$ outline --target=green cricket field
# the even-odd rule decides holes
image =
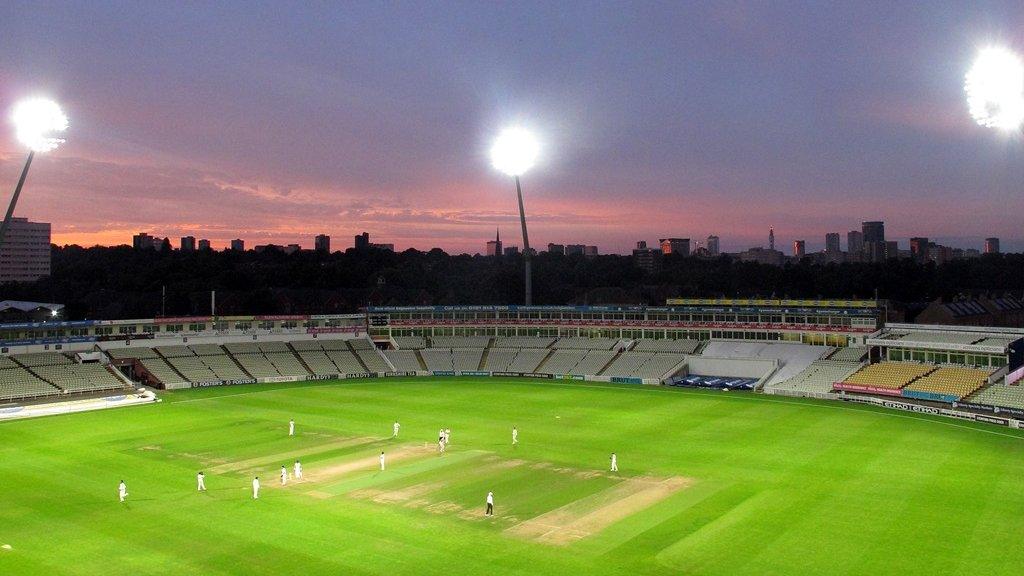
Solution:
[[[407,575],[691,575],[1024,575],[1024,431],[858,405],[737,393],[593,383],[450,377],[336,381],[227,387],[161,393],[162,403],[0,423],[0,574]],[[290,472],[298,459],[305,474],[281,486],[280,467]],[[452,440],[443,454],[438,451],[438,430],[450,427]],[[487,492],[494,492],[494,516],[484,515]],[[196,491],[197,472],[204,471],[207,492]],[[252,477],[261,479],[260,499],[252,499]],[[118,502],[119,481],[128,484],[127,501]],[[618,454],[618,473],[608,470],[612,452]],[[295,419],[296,435],[288,436],[288,419]],[[512,426],[519,428],[518,445],[512,445]],[[395,420],[402,425],[397,439],[391,436]]]

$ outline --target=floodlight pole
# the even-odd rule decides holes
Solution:
[[[27,178],[28,171],[33,160],[35,151],[31,150],[28,156],[22,172],[11,200],[5,217],[0,228],[0,248],[2,248],[3,242],[8,228],[12,219],[15,208],[24,184]]]
[[[515,175],[515,180],[517,192],[522,231],[524,247],[525,285],[525,305],[528,306],[532,305],[532,285],[531,262],[531,251],[529,245],[528,235],[520,181],[519,176]]]

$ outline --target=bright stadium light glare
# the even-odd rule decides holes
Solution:
[[[978,58],[965,77],[965,88],[969,110],[972,117],[981,126],[1006,130],[1018,130],[1024,125],[1024,65],[1018,55],[1004,48],[988,48],[979,52]]]
[[[539,144],[532,134],[523,128],[507,128],[500,134],[491,149],[491,158],[494,168],[510,176],[520,176],[532,167],[535,163],[539,153]]]
[[[15,126],[17,139],[32,151],[37,152],[48,152],[54,150],[66,140],[52,136],[56,132],[62,132],[68,128],[68,119],[56,102],[43,98],[34,98],[19,102],[13,109],[11,117],[12,121]]]

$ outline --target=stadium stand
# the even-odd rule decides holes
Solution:
[[[297,353],[304,364],[316,375],[338,374],[338,368],[327,355],[324,351],[320,350],[298,351]]]
[[[431,347],[440,348],[483,348],[489,345],[491,339],[487,336],[437,336],[430,339]]]
[[[340,350],[352,350],[344,340],[340,339],[322,339],[318,341],[325,351]]]
[[[165,359],[153,356],[155,357],[140,359],[142,366],[160,382],[166,385],[175,385],[187,382],[189,381],[174,370],[174,368],[168,364]]]
[[[982,369],[950,366],[945,366],[937,369],[908,384],[904,389],[921,392],[928,392],[945,395],[956,396],[959,400],[973,393],[986,384],[991,371]]]
[[[287,346],[283,343],[274,343],[283,345],[287,351],[266,352],[265,356],[268,360],[282,376],[307,377],[310,373],[293,353],[287,350]],[[272,348],[277,348],[277,346],[273,346]]]
[[[482,369],[488,371],[510,371],[509,367],[520,351],[516,349],[504,348],[492,348],[488,350]]]
[[[986,405],[1019,409],[1024,410],[1024,385],[1014,385],[996,384],[977,392],[968,398],[969,402]]]
[[[139,347],[135,348],[120,348],[110,349],[105,352],[113,359],[154,359],[159,357],[155,350],[153,348],[143,347]]]
[[[352,351],[367,350],[371,350],[375,348],[374,344],[370,341],[364,338],[356,338],[345,341]]]
[[[30,368],[37,366],[45,366],[63,364],[74,364],[74,360],[63,354],[55,352],[39,352],[37,353],[30,353],[11,355],[12,359],[23,366]]]
[[[229,343],[224,345],[224,348],[233,355],[244,354],[251,354],[260,353],[259,345],[255,342],[241,342],[237,343]]]
[[[863,361],[867,354],[867,348],[863,347],[854,347],[843,347],[839,348],[828,357],[829,360],[852,362],[859,362]]]
[[[579,350],[571,349],[569,350],[556,350],[542,363],[536,367],[536,372],[552,374],[567,374],[583,359],[586,354],[586,350]]]
[[[387,359],[394,367],[396,371],[417,371],[427,369],[421,365],[416,350],[387,350],[383,352]]]
[[[198,356],[199,358],[215,375],[218,380],[246,380],[251,377],[244,372],[234,360],[233,358],[222,352],[221,354],[211,354]]]
[[[307,351],[322,351],[323,348],[318,340],[300,340],[298,341],[294,341],[289,343],[292,349],[298,352]]]
[[[406,350],[427,348],[426,338],[419,336],[397,336],[392,339],[395,341],[395,345],[400,349],[406,349]]]
[[[346,350],[329,350],[324,353],[336,367],[339,374],[362,373],[365,369],[353,351]]]
[[[826,394],[832,391],[834,383],[846,380],[862,366],[859,361],[836,360],[832,358],[819,360],[813,362],[806,368],[789,379],[766,386],[766,389],[797,392],[806,392],[820,394]]]
[[[511,372],[532,373],[536,372],[539,366],[549,354],[555,354],[559,352],[553,352],[547,348],[536,349],[522,348],[518,353],[514,359],[509,365],[507,371]]]
[[[842,381],[845,383],[896,390],[904,387],[914,380],[931,372],[937,368],[933,365],[902,362],[882,362],[875,364],[868,365]]]
[[[772,343],[754,342],[712,341],[707,344],[701,352],[701,356],[735,359],[748,359],[769,360],[777,362],[778,368],[765,383],[766,387],[789,379],[805,369],[812,363],[827,354],[833,352],[833,348],[793,343]]]
[[[23,367],[15,365],[11,366],[6,363],[0,368],[0,402],[61,395],[61,390],[31,373]]]
[[[356,351],[358,358],[369,372],[385,372],[391,370],[385,361],[378,350],[370,344],[367,348],[361,348]]]
[[[639,339],[631,350],[639,352],[675,352],[687,354],[695,353],[702,343],[700,340],[684,339]]]
[[[219,344],[195,344],[189,346],[193,354],[200,356],[225,355],[224,349]]]
[[[556,339],[553,337],[537,337],[522,336],[518,337],[496,337],[494,341],[493,347],[498,348],[547,348],[551,346]]]
[[[156,347],[156,351],[165,358],[190,356],[194,356],[194,352],[187,346],[183,345],[173,345],[169,346],[160,346]]]
[[[633,376],[638,373],[642,365],[649,361],[654,356],[654,352],[641,352],[629,351],[621,354],[613,360],[601,374],[607,376],[620,377]]]
[[[471,349],[455,349],[451,351],[452,364],[455,370],[462,371],[475,371],[479,370],[484,350],[481,348],[475,348]]]
[[[100,363],[60,364],[49,366],[39,366],[32,369],[41,378],[70,393],[125,389],[125,384]]]
[[[577,375],[589,375],[600,374],[604,367],[609,364],[618,352],[607,350],[590,350],[582,360],[567,373]]]
[[[219,379],[199,357],[192,355],[190,350],[188,356],[175,356],[167,357],[166,360],[170,365],[188,381],[193,382],[213,381]]]
[[[272,363],[262,354],[256,353],[233,353],[234,357],[245,371],[253,377],[258,379],[265,378],[279,377],[280,373],[276,369]]]
[[[434,348],[427,348],[420,351],[420,355],[428,370],[433,371],[449,371],[454,370],[452,360],[452,356],[450,350]]]
[[[967,333],[947,332],[909,332],[897,338],[899,341],[914,342],[925,342],[955,344],[971,344],[980,339],[979,335]]]
[[[259,350],[265,354],[276,353],[290,353],[291,350],[286,342],[278,341],[266,341],[258,343]]]
[[[559,339],[554,342],[552,347],[556,349],[592,350],[609,350],[619,342],[619,339],[609,338],[568,337]]]

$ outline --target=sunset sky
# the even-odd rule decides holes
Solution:
[[[62,102],[71,122],[64,148],[35,160],[17,215],[52,223],[55,244],[122,244],[139,230],[160,236],[209,238],[216,248],[239,236],[249,243],[311,243],[315,233],[332,234],[335,248],[348,247],[358,231],[403,248],[480,252],[499,226],[506,244],[519,244],[514,184],[489,166],[489,141],[507,124],[533,128],[543,144],[542,162],[523,178],[532,244],[542,248],[547,242],[597,244],[602,252],[627,252],[638,239],[720,236],[726,251],[766,244],[771,225],[781,246],[806,238],[808,250],[821,249],[828,231],[847,232],[864,220],[884,220],[889,237],[929,236],[956,246],[980,248],[984,236],[1001,236],[1004,249],[1024,250],[1024,140],[973,125],[963,100],[963,77],[978,49],[996,43],[1024,52],[1024,3],[1007,2],[675,2],[634,4],[586,2],[373,2],[261,4],[234,2],[188,4],[147,2],[5,3],[0,9],[0,109],[7,110],[21,97],[44,94]],[[6,123],[0,131],[0,181],[5,199],[15,185],[25,154]]]

